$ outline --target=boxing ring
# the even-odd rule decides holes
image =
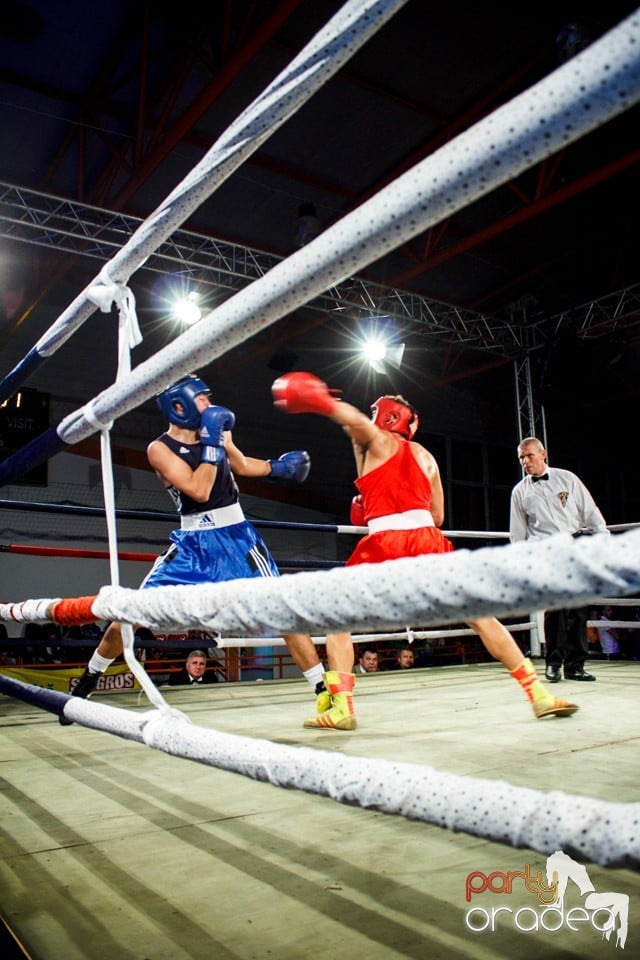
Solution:
[[[417,671],[415,677],[375,676],[358,682],[359,729],[356,735],[301,730],[302,711],[313,708],[299,681],[214,690],[216,696],[162,695],[133,656],[132,624],[163,630],[198,627],[228,636],[255,637],[284,632],[395,630],[409,622],[446,625],[488,615],[506,617],[640,593],[640,529],[578,540],[566,537],[361,567],[298,573],[264,581],[134,590],[120,586],[109,431],[112,423],[190,370],[219,356],[395,247],[626,109],[640,99],[640,18],[637,13],[547,78],[439,150],[312,242],[217,308],[156,355],[132,370],[128,351],[139,339],[129,275],[211,189],[402,4],[358,0],[343,9],[160,208],[0,387],[10,393],[94,311],[120,308],[119,367],[114,384],[0,465],[0,484],[100,431],[111,582],[89,597],[18,598],[0,603],[0,619],[8,622],[73,624],[115,619],[129,625],[124,657],[150,702],[132,708],[118,694],[107,703],[80,700],[0,675],[8,795],[16,828],[5,827],[9,869],[18,871],[20,892],[5,883],[10,916],[24,922],[33,855],[63,888],[45,893],[48,921],[65,906],[75,926],[59,923],[65,958],[97,952],[109,957],[263,956],[278,895],[292,901],[291,943],[276,950],[283,958],[306,955],[320,944],[319,918],[340,938],[353,926],[351,956],[422,956],[428,940],[442,956],[475,955],[465,918],[464,874],[542,867],[544,856],[560,849],[590,863],[599,886],[639,894],[640,813],[630,748],[638,739],[637,665],[605,664],[597,691],[579,692],[585,709],[569,721],[535,723],[499,665]],[[254,935],[220,915],[220,933],[201,909],[241,902]],[[591,781],[591,772],[605,769],[604,745],[619,764],[620,782]],[[601,957],[601,940],[581,941],[564,949],[565,956]],[[458,886],[439,895],[433,878],[434,866],[457,875]],[[44,936],[33,916],[27,926],[37,956],[45,956]],[[147,955],[143,933],[153,924],[167,935]],[[497,932],[488,949],[511,955],[510,936]],[[353,847],[353,833],[375,829],[366,852]],[[51,714],[74,720],[72,729],[51,728]],[[441,913],[446,902],[456,904],[456,925]],[[538,941],[541,956],[554,942],[544,931]],[[574,760],[581,750],[588,756],[588,775]],[[624,731],[615,724],[621,702],[626,706]],[[65,811],[69,789],[77,791],[70,817]],[[160,755],[195,761],[185,768]],[[177,913],[174,928],[162,910]],[[187,852],[198,864],[189,875]],[[235,953],[239,937],[247,953]]]

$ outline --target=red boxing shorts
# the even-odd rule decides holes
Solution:
[[[454,550],[453,545],[437,527],[430,526],[406,530],[387,530],[365,536],[358,544],[346,562],[346,566],[368,563],[377,563],[392,559],[397,559],[428,554],[448,553]]]

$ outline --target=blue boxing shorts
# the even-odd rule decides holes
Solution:
[[[248,520],[229,526],[199,530],[176,529],[170,534],[171,545],[164,554],[158,557],[150,571],[141,584],[142,589],[159,586],[213,583],[247,578],[280,576],[279,571],[266,545]]]

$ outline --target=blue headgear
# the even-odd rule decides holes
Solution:
[[[200,413],[195,404],[195,398],[201,394],[210,392],[209,388],[204,381],[193,375],[182,379],[159,395],[156,400],[159,409],[170,422],[184,428],[196,430],[200,424]],[[175,406],[179,403],[183,409],[181,413]]]

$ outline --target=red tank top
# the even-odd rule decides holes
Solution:
[[[354,482],[362,495],[366,520],[415,509],[431,510],[431,483],[414,457],[410,443],[404,440],[400,444],[396,453],[386,462]],[[446,553],[453,550],[453,545],[436,526],[425,526],[414,529],[402,530],[390,529],[367,535],[360,541],[347,561],[347,566],[369,563],[376,563],[398,558],[437,553]]]
[[[430,481],[416,460],[409,442],[403,439],[399,444],[397,452],[387,461],[371,471],[355,480],[355,484],[362,496],[366,521],[378,517],[415,509],[430,510],[432,493]]]

